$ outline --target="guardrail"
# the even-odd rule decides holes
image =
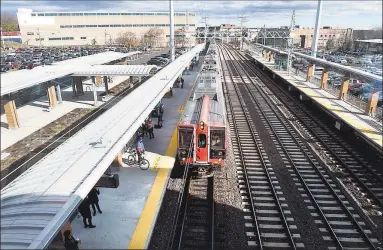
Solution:
[[[303,58],[309,61],[313,64],[319,65],[327,69],[331,69],[331,71],[346,73],[347,76],[361,79],[365,79],[382,82],[382,77],[361,70],[335,63],[326,61],[326,60],[314,57],[297,52],[292,52],[291,54],[297,57]],[[352,105],[361,110],[361,112],[365,112],[367,108],[368,102],[357,96],[347,93],[347,96],[344,101]],[[255,48],[268,50],[278,54],[287,55],[288,53],[284,51],[274,48],[260,44],[255,43]],[[294,75],[302,78],[306,81],[307,74],[301,70],[291,67],[287,67],[288,72]],[[328,84],[325,90],[334,95],[334,96],[338,96],[340,91],[339,87]],[[382,122],[382,115],[383,107],[377,107],[376,112],[369,115],[376,119],[378,122]],[[316,84],[314,85],[320,86],[321,82],[321,77],[319,77],[314,73],[310,81],[310,82]],[[249,47],[249,52],[259,55],[261,54],[259,50],[253,50]]]

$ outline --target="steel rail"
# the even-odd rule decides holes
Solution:
[[[374,249],[376,249],[375,245],[371,241],[359,224],[355,219],[347,207],[344,203],[336,193],[335,191],[323,175],[316,166],[316,165],[312,160],[307,154],[295,137],[291,133],[291,132],[282,121],[281,117],[277,113],[274,106],[270,102],[264,95],[263,91],[253,82],[246,72],[246,70],[243,70],[246,75],[253,84],[257,89],[276,116],[280,121],[295,142],[307,158],[323,181],[327,184],[328,188],[335,197],[345,213],[347,214],[353,223],[360,232],[363,237],[370,246]],[[288,152],[287,152],[275,130],[272,126],[269,120],[261,108],[258,100],[254,97],[253,93],[249,90],[248,86],[246,86],[255,104],[256,103],[265,119],[269,125],[275,136],[285,152],[290,161],[292,162]],[[328,225],[335,236],[335,238],[341,248],[343,249],[343,247],[335,233],[331,227],[329,223]],[[293,165],[295,170],[302,182],[304,182],[303,178],[300,174],[298,169],[296,167],[294,163]],[[322,215],[327,223],[328,223],[327,219],[322,211],[320,210]],[[310,194],[317,205],[320,206],[316,202],[314,197],[313,197],[311,192],[309,191]],[[308,187],[305,182],[305,186],[308,190]]]
[[[286,229],[289,240],[291,245],[293,249],[296,249],[296,245],[294,241],[285,216],[277,195],[268,170],[258,144],[255,137],[255,133],[251,126],[251,122],[245,112],[244,104],[242,99],[242,103],[240,100],[240,103],[244,112],[253,140],[262,163],[261,165],[263,166],[265,172],[272,191],[273,196],[278,207],[279,212],[283,220],[284,225]],[[232,73],[231,75],[230,73],[230,77],[233,83],[236,92],[238,97],[240,96],[238,87],[236,83],[234,82]],[[247,175],[246,169],[246,165],[244,163],[243,167],[244,165],[245,174]],[[249,194],[251,197],[251,191],[249,188]],[[241,139],[237,138],[239,144],[240,144],[240,140]],[[238,132],[237,128],[236,127],[236,132]],[[262,242],[260,240],[260,246]],[[225,82],[227,85],[226,81]]]
[[[286,105],[290,112],[291,112],[306,126],[305,129],[309,130],[325,147],[332,155],[348,172],[362,187],[379,206],[383,208],[383,201],[376,196],[375,192],[372,191],[355,173],[334,151],[326,142],[324,142],[321,136],[317,135],[309,124],[296,113],[298,112],[289,105]],[[335,141],[355,160],[365,169],[377,180],[383,185],[382,180],[379,176],[358,157],[345,146],[344,143],[340,142],[338,138],[335,137],[331,131],[323,125],[318,122],[308,111],[304,109],[299,105],[296,102],[291,96],[283,94],[285,97],[289,99],[300,108],[301,111],[312,120],[312,122],[316,124],[327,133],[328,136]],[[252,72],[260,78],[263,82],[268,81],[266,82],[271,83],[282,92],[283,92],[280,86],[278,86],[271,81],[263,72],[257,69],[257,73],[253,68],[247,64],[246,67]],[[263,77],[258,76],[260,71],[263,75]],[[243,55],[239,55],[242,57],[242,61],[245,61]]]

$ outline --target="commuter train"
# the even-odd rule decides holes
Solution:
[[[215,168],[224,166],[224,161],[228,144],[228,138],[225,106],[222,87],[218,53],[216,53],[216,45],[211,43],[204,59],[197,81],[193,97],[190,99],[185,107],[184,112],[178,125],[178,149],[177,156],[181,166],[187,166],[196,170],[200,173],[210,173]]]

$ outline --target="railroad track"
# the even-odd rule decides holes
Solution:
[[[238,99],[242,99],[242,105],[247,102],[248,112],[254,112],[258,113],[265,127],[268,131],[293,179],[310,212],[316,223],[328,248],[331,249],[358,248],[365,249],[375,249],[377,240],[372,237],[371,232],[366,227],[338,187],[327,174],[325,170],[311,152],[308,147],[307,143],[292,126],[282,113],[270,100],[270,95],[266,94],[259,86],[259,78],[251,77],[244,66],[246,62],[238,60],[233,54],[230,49],[225,46],[220,47],[227,55],[224,59],[228,60],[228,70],[231,76],[235,75],[238,80],[232,82],[236,89],[238,95]],[[258,241],[262,243],[262,239],[258,236]],[[227,90],[229,97],[230,95],[230,89]],[[230,114],[235,116],[235,113]]]
[[[300,235],[296,232],[297,228],[293,220],[289,215],[291,215],[280,187],[277,181],[261,141],[250,118],[242,96],[238,91],[238,85],[243,83],[241,78],[232,74],[233,66],[227,62],[222,64],[224,83],[224,91],[227,101],[227,107],[229,126],[232,134],[236,137],[232,139],[234,155],[235,155],[239,182],[244,208],[246,223],[246,228],[249,246],[254,246],[261,249],[266,249],[285,248],[289,249],[304,248],[303,244],[299,242]],[[226,59],[226,57],[221,50],[221,56]]]
[[[214,187],[213,189],[214,183],[213,176],[205,178],[195,178],[189,175],[185,192],[187,192],[182,214],[179,219],[181,227],[174,239],[173,249],[214,249]]]
[[[336,172],[336,176],[343,182],[352,194],[360,203],[362,207],[366,209],[372,208],[376,210],[370,212],[374,216],[381,216],[383,208],[383,179],[382,174],[373,169],[362,157],[322,122],[320,118],[311,113],[300,103],[291,96],[286,94],[284,90],[276,84],[263,72],[259,69],[245,62],[248,60],[242,55],[237,53],[238,57],[245,63],[242,64],[250,75],[263,81],[257,82],[260,88],[264,90],[268,88],[272,90],[272,93],[268,91],[269,96],[275,94],[278,98],[277,102],[282,101],[288,109],[287,112],[295,119],[294,123],[300,128],[305,136],[312,144],[325,160],[330,167],[332,172]],[[267,87],[263,84],[267,82]]]

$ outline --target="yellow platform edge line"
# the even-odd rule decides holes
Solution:
[[[128,249],[145,249],[147,241],[152,225],[157,210],[160,203],[160,200],[167,182],[169,174],[172,168],[160,168],[153,184],[145,205],[130,241],[129,244]],[[166,152],[166,156],[174,157],[176,153],[177,145],[177,126],[176,126]],[[186,105],[194,88],[197,79],[195,79],[190,90],[187,98],[185,104]],[[182,112],[179,119],[180,121],[184,112]]]

